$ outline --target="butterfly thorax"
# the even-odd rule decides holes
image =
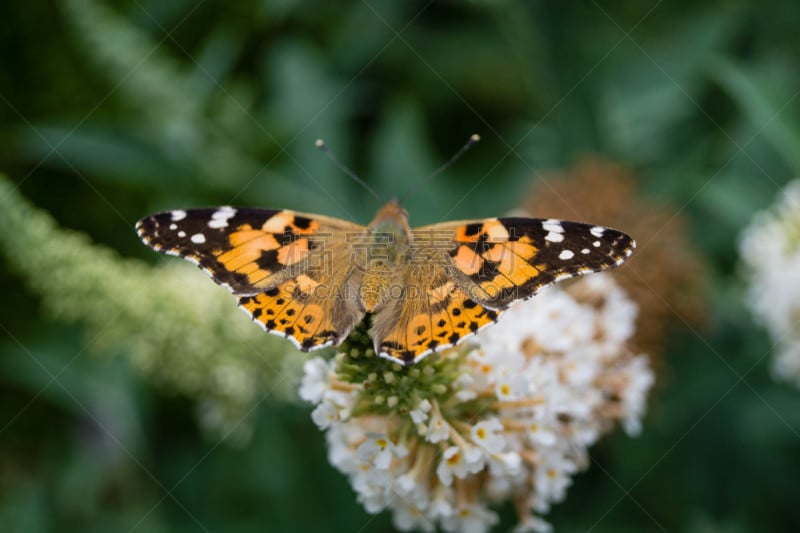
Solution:
[[[406,263],[411,241],[411,231],[408,223],[407,212],[394,201],[385,205],[378,213],[368,227],[368,236],[365,245],[366,258],[362,281],[361,296],[367,311],[374,311],[391,296],[392,285],[402,279],[402,274],[401,270]]]

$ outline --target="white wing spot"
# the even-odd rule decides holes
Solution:
[[[542,226],[544,230],[553,233],[563,233],[564,230],[559,220],[552,219],[548,219],[543,222]]]
[[[186,237],[186,235],[185,231],[182,231],[182,230],[177,233],[178,237],[182,238]]]
[[[574,257],[574,253],[570,250],[569,250],[564,249],[559,255],[559,259],[564,260],[568,260],[573,258]]]
[[[169,229],[174,231],[175,230],[177,229],[177,224],[173,223],[171,225],[170,223]]]
[[[590,253],[590,249],[586,248],[585,248],[581,250],[581,253],[584,254],[588,254]]]
[[[236,215],[236,210],[229,206],[224,206],[212,214],[211,220],[206,224],[211,228],[224,228],[228,226],[228,220]]]
[[[546,235],[545,240],[556,243],[561,242],[565,239],[564,238],[563,234],[551,231]]]
[[[600,238],[598,237],[602,237],[606,228],[598,226],[597,226],[590,228],[590,233],[594,236]]]
[[[601,242],[598,240],[597,240],[592,243],[594,247],[599,247],[601,246]]]
[[[202,244],[206,242],[206,239],[203,233],[198,233],[191,236],[190,240],[194,243],[198,244]]]
[[[175,222],[185,219],[187,215],[186,211],[180,210],[176,210],[171,212],[171,220]]]

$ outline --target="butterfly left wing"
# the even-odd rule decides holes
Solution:
[[[635,240],[617,230],[588,224],[550,219],[509,218],[442,223],[414,229],[409,259],[409,279],[405,281],[407,287],[416,288],[417,298],[406,295],[385,308],[376,316],[374,328],[376,351],[383,356],[409,365],[432,352],[455,345],[484,326],[496,321],[500,313],[514,301],[531,297],[544,287],[567,278],[613,268],[625,261],[635,247]]]
[[[144,218],[137,223],[137,231],[145,244],[158,251],[182,257],[196,264],[216,281],[238,296],[240,307],[266,331],[289,338],[301,349],[307,351],[340,342],[363,317],[364,313],[358,299],[352,297],[360,281],[358,273],[338,265],[347,265],[354,252],[350,247],[351,236],[362,235],[367,231],[365,227],[335,218],[280,210],[223,207],[219,208],[180,210],[161,213]]]
[[[365,227],[338,219],[289,211],[226,207],[167,211],[146,217],[137,222],[136,229],[143,242],[156,251],[179,256],[196,264],[216,281],[236,294],[256,294],[273,287],[308,269],[312,260],[321,258],[320,250],[327,250],[340,234],[365,231]]]

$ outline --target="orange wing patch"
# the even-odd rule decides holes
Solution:
[[[228,235],[227,246],[213,252],[221,266],[230,273],[245,278],[248,283],[259,290],[269,286],[271,276],[286,266],[292,266],[307,260],[313,245],[309,243],[309,236],[318,229],[319,225],[315,220],[302,219],[303,223],[298,223],[300,219],[288,211],[280,211],[266,220],[260,229],[255,229],[249,224],[243,224]]]
[[[488,219],[480,222],[466,224],[456,228],[455,241],[462,243],[470,243],[487,241],[488,242],[506,242],[510,237],[508,230],[498,219]]]
[[[309,242],[307,238],[300,238],[283,246],[278,249],[277,258],[278,263],[287,266],[295,264],[306,259],[309,254]]]
[[[466,245],[461,245],[456,250],[453,260],[460,271],[467,275],[473,275],[479,273],[484,264],[483,258],[470,247]]]
[[[468,298],[462,290],[448,282],[441,286],[428,290],[427,306],[414,312],[407,320],[398,322],[383,339],[375,339],[380,355],[391,358],[402,364],[413,364],[429,354],[458,344],[463,338],[476,332],[483,327],[497,320],[500,311],[486,308]],[[412,301],[403,305],[413,305]]]
[[[258,230],[254,230],[248,226],[244,226],[232,233],[228,237],[229,248],[217,256],[219,263],[229,272],[241,274],[247,277],[247,281],[258,288],[258,283],[274,273],[276,265],[277,250],[281,249],[280,244],[274,235]]]
[[[291,339],[300,350],[307,351],[324,347],[336,342],[343,333],[336,331],[328,313],[312,295],[314,288],[320,284],[304,274],[302,274],[262,293],[252,296],[244,296],[239,299],[239,306],[267,331]]]
[[[480,285],[492,298],[504,290],[523,286],[539,275],[540,270],[526,261],[523,257],[514,252],[513,243],[499,243],[493,245],[480,255],[484,260],[484,269],[471,275],[474,279],[481,280]],[[534,250],[536,248],[529,246]]]
[[[291,233],[299,235],[309,235],[315,233],[319,228],[319,223],[315,220],[304,217],[298,217],[294,212],[287,210],[283,210],[270,217],[263,225],[261,230],[272,233]]]
[[[527,235],[515,236],[498,218],[485,221],[465,224],[455,227],[454,238],[456,245],[449,253],[455,268],[476,284],[475,290],[468,288],[468,292],[484,303],[491,302],[490,307],[504,308],[510,301],[525,296],[526,291],[519,288],[529,288],[542,271],[533,263],[540,251]]]

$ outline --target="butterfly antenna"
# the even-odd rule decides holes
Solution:
[[[334,165],[371,193],[376,199],[381,200],[380,197],[374,189],[350,169],[338,160],[322,139],[316,139],[315,146],[327,156],[332,161]]]
[[[473,145],[481,140],[480,136],[477,134],[472,134],[463,146],[447,161],[432,173],[428,176],[418,181],[400,200],[405,200],[418,190],[421,186],[430,181],[448,168],[463,156]]]

